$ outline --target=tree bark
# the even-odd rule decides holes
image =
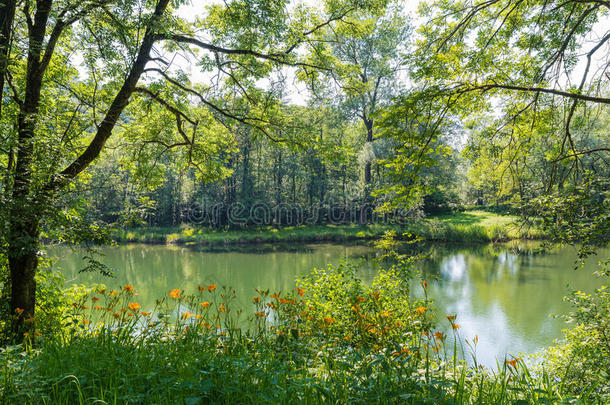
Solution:
[[[10,310],[12,315],[16,315],[11,325],[14,338],[17,342],[23,340],[24,332],[33,327],[34,323],[24,323],[24,320],[34,316],[36,301],[36,288],[35,275],[38,263],[37,254],[40,232],[39,228],[40,218],[45,215],[40,208],[49,205],[44,202],[57,190],[67,184],[67,180],[74,178],[98,156],[135,88],[149,58],[149,54],[155,40],[154,27],[148,27],[136,58],[122,87],[115,98],[94,138],[83,153],[57,177],[41,189],[32,189],[32,178],[33,154],[41,91],[45,69],[52,55],[58,35],[53,43],[50,39],[43,53],[43,46],[53,0],[40,0],[36,5],[36,10],[32,24],[28,28],[28,53],[25,95],[18,119],[18,142],[11,202],[9,230],[7,237],[8,245],[7,249],[10,275]],[[167,7],[169,0],[160,0],[155,7],[154,17],[159,18]]]

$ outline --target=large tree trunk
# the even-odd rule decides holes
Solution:
[[[35,274],[38,262],[38,241],[39,237],[38,226],[38,219],[30,218],[26,221],[14,221],[11,225],[8,250],[8,258],[11,284],[10,309],[13,319],[11,327],[14,338],[18,342],[22,341],[25,332],[33,327],[33,323],[26,324],[23,320],[34,317],[36,300],[36,291]]]

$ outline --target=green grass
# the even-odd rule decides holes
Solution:
[[[292,404],[343,403],[450,404],[535,404],[583,403],[596,398],[587,393],[579,398],[564,389],[563,381],[543,372],[535,374],[523,360],[511,358],[492,370],[471,366],[446,353],[464,345],[458,328],[449,336],[437,336],[430,321],[430,300],[412,301],[404,287],[404,279],[391,272],[381,273],[370,286],[365,286],[348,272],[330,270],[317,272],[300,285],[306,289],[280,296],[258,291],[249,327],[236,327],[238,314],[232,306],[233,290],[209,286],[190,296],[177,289],[159,300],[153,316],[132,305],[138,296],[126,286],[121,292],[99,291],[81,296],[69,310],[62,329],[54,335],[28,338],[26,345],[0,349],[0,404],[194,404],[213,403]],[[91,302],[99,304],[102,310],[91,308]],[[470,344],[475,354],[476,341]]]
[[[461,213],[431,217],[418,222],[408,223],[401,226],[387,224],[357,225],[308,225],[277,228],[271,227],[251,228],[240,230],[216,230],[185,225],[177,227],[146,227],[117,231],[113,237],[120,242],[134,242],[163,244],[167,243],[191,245],[222,245],[291,242],[310,242],[333,241],[338,242],[377,239],[388,231],[394,230],[399,234],[406,232],[419,236],[428,241],[471,242],[505,241],[513,239],[539,239],[544,236],[536,229],[522,229],[516,223],[517,217],[501,215],[484,211],[470,211]]]

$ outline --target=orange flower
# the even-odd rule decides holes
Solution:
[[[324,323],[325,322],[329,324],[333,323],[336,321],[331,317],[325,317],[324,319]]]
[[[89,325],[90,323],[90,321],[86,319],[83,319],[83,323],[86,325]]]
[[[200,305],[203,309],[205,309],[209,307],[210,306],[210,302],[204,301],[206,302],[201,302]]]
[[[113,313],[113,317],[116,319],[119,319],[121,315],[118,313]]]
[[[506,361],[506,364],[511,366],[515,368],[519,360],[522,360],[519,358],[514,358],[514,359]]]
[[[475,335],[473,339],[473,341],[475,345],[478,344],[478,335]]]
[[[379,297],[379,291],[378,293],[377,291],[370,294],[376,299],[380,298]]]
[[[254,303],[259,303],[260,301],[260,297],[258,296],[254,297],[252,299],[253,304]]]
[[[143,311],[140,313],[144,316],[149,316],[150,314],[150,312],[144,311]]]
[[[454,330],[456,330],[460,328],[460,325],[458,324],[452,324],[453,331]]]
[[[427,308],[422,306],[415,308],[415,312],[419,315],[423,315]]]
[[[439,340],[442,340],[443,338],[443,333],[439,331],[434,333],[434,337]]]
[[[202,286],[198,286],[198,290],[201,292],[203,292],[207,290],[207,288]]]
[[[34,331],[34,335],[37,336],[41,336],[41,333],[37,331]]]
[[[381,313],[380,316],[383,317],[388,317],[389,315],[389,311],[385,311]]]
[[[95,296],[93,296],[92,299],[93,302],[98,302],[99,300],[99,298]]]
[[[302,297],[302,295],[303,297],[306,291],[304,289],[297,287],[296,289],[298,294]]]
[[[209,285],[207,288],[207,290],[211,292],[215,290],[217,286],[215,285],[217,284],[211,284],[213,285]]]
[[[427,290],[427,281],[425,280],[424,279],[421,283],[422,288],[425,290]]]
[[[276,294],[273,294],[270,296],[272,299],[276,299],[280,297],[280,294],[278,293],[274,293]]]
[[[258,317],[264,317],[265,315],[265,313],[263,312],[257,312],[254,314]]]
[[[98,289],[98,293],[102,295],[104,295],[106,291],[106,289],[104,288],[99,290]]]
[[[226,309],[223,304],[220,304],[218,308],[219,311],[222,312],[226,312]]]
[[[21,315],[24,311],[24,310],[20,308],[16,308],[15,311],[18,315]]]
[[[177,299],[181,297],[181,290],[179,289],[172,289],[169,294],[173,299]]]
[[[96,310],[100,310],[101,306],[100,308],[100,305],[97,305],[93,308]]]
[[[118,295],[117,294],[118,292],[116,290],[112,290],[109,294],[112,296]]]
[[[187,319],[191,317],[193,315],[189,312],[184,312],[181,316],[182,319]]]
[[[129,303],[128,306],[131,311],[135,312],[141,308],[141,306],[140,304],[136,302],[131,302],[133,303]]]
[[[133,286],[129,285],[124,285],[123,290],[129,292],[133,292],[134,288]]]
[[[295,302],[292,300],[288,300],[283,298],[279,298],[279,302],[282,304],[291,304]]]
[[[456,315],[448,315],[444,316],[449,320],[449,322],[453,323],[456,318]]]
[[[364,298],[360,296],[356,296],[356,300],[361,303],[365,301],[365,299]]]
[[[25,319],[24,322],[27,323],[33,323],[35,322],[35,318],[33,317],[32,317]]]

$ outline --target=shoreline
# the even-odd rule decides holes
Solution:
[[[542,240],[545,236],[535,228],[524,229],[515,224],[516,217],[496,214],[484,211],[472,211],[468,212],[427,218],[414,223],[399,225],[380,224],[362,225],[306,225],[282,227],[249,228],[238,230],[218,230],[188,225],[169,227],[145,227],[122,230],[113,233],[112,240],[120,244],[139,243],[159,245],[198,246],[238,246],[277,243],[365,242],[379,239],[387,232],[395,232],[399,240],[408,240],[413,238],[404,234],[416,235],[426,242],[450,242],[473,243],[507,242],[513,240]]]

